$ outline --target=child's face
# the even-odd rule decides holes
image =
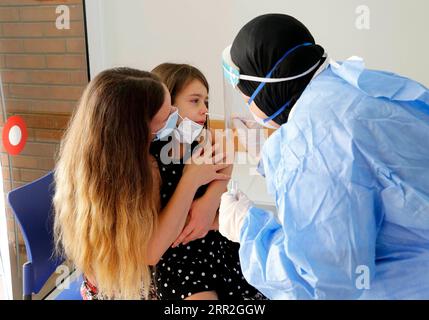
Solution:
[[[204,125],[206,121],[207,117],[208,107],[207,109],[208,101],[208,93],[206,87],[198,80],[192,80],[176,97],[173,105],[178,107],[179,113],[182,118],[186,117],[195,122],[199,124]],[[179,117],[179,123],[183,120]]]

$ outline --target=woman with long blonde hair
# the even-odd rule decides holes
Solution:
[[[149,153],[151,142],[158,136],[172,130],[176,110],[171,105],[171,99],[167,88],[152,73],[126,68],[117,68],[104,71],[92,80],[86,88],[62,142],[55,174],[56,193],[54,197],[55,219],[54,228],[57,247],[84,275],[86,280],[97,288],[98,297],[121,299],[133,299],[148,298],[152,284],[151,267],[158,258],[160,246],[170,245],[179,235],[184,226],[195,192],[200,186],[215,180],[229,179],[228,175],[217,173],[228,165],[217,164],[195,164],[203,161],[187,164],[179,184],[168,205],[160,211],[159,199],[160,179],[156,161]],[[171,236],[167,240],[164,236],[167,230]]]

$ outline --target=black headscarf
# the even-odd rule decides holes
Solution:
[[[314,44],[310,46],[300,47],[288,55],[272,74],[271,78],[281,78],[295,76],[308,70],[320,60],[319,66],[324,63],[325,58],[323,58],[324,50],[321,46],[315,44],[314,38],[306,27],[296,19],[290,16],[282,14],[267,14],[255,18],[246,24],[238,33],[231,47],[231,59],[240,68],[240,74],[262,77],[266,76],[285,53],[291,49],[306,42]],[[257,106],[268,116],[272,115],[287,102],[291,100],[290,106],[273,120],[280,125],[286,122],[291,108],[299,98],[317,70],[317,68],[307,75],[295,80],[276,83],[267,83],[254,99]],[[238,87],[244,94],[250,97],[256,89],[260,82],[240,80]]]

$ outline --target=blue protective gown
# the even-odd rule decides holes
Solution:
[[[275,196],[278,211],[276,215],[254,207],[249,210],[240,233],[240,258],[246,279],[268,297],[274,299],[429,299],[429,91],[419,83],[395,74],[364,69],[363,61],[346,61],[336,67],[331,65],[310,83],[295,106],[294,115],[267,140],[262,152],[262,168],[265,174],[268,191]]]

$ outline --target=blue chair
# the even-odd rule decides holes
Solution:
[[[54,253],[52,199],[54,194],[53,173],[51,172],[43,177],[8,193],[8,201],[20,226],[25,243],[28,260],[23,266],[23,296],[24,300],[32,300],[32,294],[38,294],[49,278],[64,261],[60,258],[56,257]],[[64,290],[57,298],[67,300],[81,300],[79,289],[81,282],[81,278],[69,284],[69,289]]]

